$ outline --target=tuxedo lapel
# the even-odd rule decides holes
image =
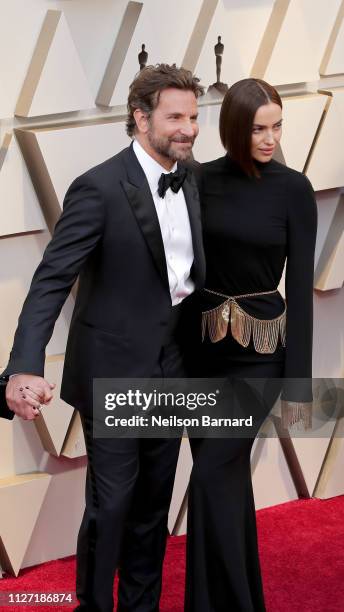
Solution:
[[[158,217],[148,182],[140,164],[137,159],[131,145],[125,152],[124,162],[126,167],[128,177],[128,181],[121,181],[124,190],[153,258],[164,283],[169,288],[167,267],[163,242]]]
[[[194,280],[197,288],[202,288],[205,280],[205,258],[203,246],[202,233],[201,216],[199,194],[196,182],[191,169],[188,167],[186,179],[183,184],[183,191],[188,211],[192,236],[194,255]]]

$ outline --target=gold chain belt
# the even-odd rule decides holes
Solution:
[[[279,337],[283,346],[286,346],[286,303],[284,310],[281,315],[273,319],[259,319],[250,315],[241,308],[236,300],[240,298],[246,298],[277,293],[278,289],[269,291],[243,294],[233,296],[229,296],[209,289],[203,289],[207,292],[227,299],[218,306],[210,310],[202,312],[202,340],[203,342],[207,330],[211,342],[217,342],[223,339],[227,335],[229,322],[230,323],[231,333],[234,339],[243,347],[247,347],[252,337],[255,350],[259,353],[271,353],[275,352]]]

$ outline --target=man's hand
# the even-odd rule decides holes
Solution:
[[[8,407],[24,420],[32,420],[39,417],[42,404],[49,404],[53,396],[51,391],[55,388],[55,384],[51,384],[42,377],[30,374],[19,374],[10,378],[6,387],[6,400]]]

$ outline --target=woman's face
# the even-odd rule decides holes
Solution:
[[[266,162],[270,161],[277,145],[281,139],[282,129],[282,109],[278,104],[271,102],[261,106],[257,110],[253,121],[251,145],[251,154],[254,159],[260,162]]]

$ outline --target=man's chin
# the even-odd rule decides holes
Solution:
[[[186,161],[192,158],[192,147],[185,147],[184,149],[180,148],[181,149],[170,149],[170,158],[174,160],[175,161]]]

